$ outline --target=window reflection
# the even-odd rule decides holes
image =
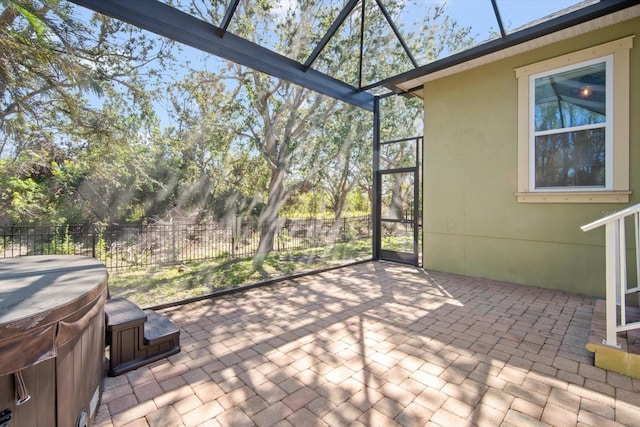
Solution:
[[[604,129],[594,129],[582,131],[554,134],[536,137],[535,148],[536,176],[535,175],[536,188],[566,187],[570,186],[581,187],[605,187],[605,134]]]
[[[606,95],[605,91],[606,77],[606,62],[596,64],[560,73],[537,78],[535,82],[535,130],[540,131],[581,126],[606,122]]]

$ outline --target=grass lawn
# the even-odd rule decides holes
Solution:
[[[188,265],[186,269],[181,269],[177,266],[163,267],[114,274],[109,277],[109,287],[111,296],[119,296],[127,298],[142,307],[146,307],[170,302],[174,302],[220,290],[258,282],[273,278],[368,258],[371,258],[371,238],[336,244],[328,247],[286,252],[273,252],[268,255],[260,268],[255,268],[253,257],[229,259],[228,258],[207,262]]]

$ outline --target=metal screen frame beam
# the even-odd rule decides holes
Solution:
[[[500,29],[501,37],[504,38],[507,36],[499,10],[497,3],[497,0],[491,0],[492,5],[496,19]]]
[[[333,37],[343,23],[357,5],[360,0],[350,0],[343,8],[336,19],[325,33],[321,41],[317,44],[312,52],[304,63],[304,70],[309,69],[326,46]]]
[[[640,0],[609,0],[596,3],[550,20],[507,35],[502,38],[497,39],[430,63],[420,67],[371,84],[361,88],[361,90],[369,90],[381,86],[387,87],[398,92],[397,85],[401,84],[468,61],[494,53],[567,28],[576,25],[640,4]]]
[[[381,0],[375,0],[384,17],[391,28],[394,34],[409,58],[414,68],[418,68],[420,64],[418,64],[405,41],[394,22],[388,11],[384,5]]]
[[[225,35],[237,8],[239,4],[240,0],[232,0],[228,5],[225,11],[225,15],[220,25],[220,29],[219,34],[221,38]]]
[[[220,28],[156,0],[70,0],[71,2],[130,24],[233,62],[290,82],[369,111],[374,110],[374,96],[336,79],[313,69],[305,70],[302,64],[233,34],[222,32]],[[221,32],[225,37],[220,37]]]
[[[380,98],[376,97],[374,100],[373,119],[373,134],[372,179],[372,223],[373,227],[372,232],[372,259],[377,261],[380,260],[381,250],[380,238],[381,234],[381,210],[380,201],[381,197],[380,174],[380,127],[381,123],[380,116]]]

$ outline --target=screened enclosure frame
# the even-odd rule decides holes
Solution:
[[[507,31],[499,9],[499,0],[481,0],[490,4],[498,26],[499,34],[496,38],[424,64],[419,64],[393,18],[385,6],[384,0],[347,0],[327,30],[304,61],[300,62],[232,33],[229,28],[240,4],[240,0],[230,0],[218,25],[207,22],[158,0],[68,0],[73,3],[227,60],[253,69],[369,111],[373,113],[373,202],[372,214],[374,229],[372,254],[374,259],[380,259],[380,215],[377,196],[380,190],[379,169],[380,125],[380,99],[398,95],[411,96],[422,87],[402,88],[413,80],[553,33],[639,4],[640,0],[587,0],[572,7],[560,11],[537,22],[532,22],[512,32]],[[368,84],[363,81],[364,19],[365,2],[380,14],[391,30],[397,42],[413,68]],[[358,6],[362,7],[362,21],[359,36],[359,55],[354,55],[354,60],[358,62],[358,84],[354,85],[331,76],[314,67],[319,57],[348,17]]]
[[[370,111],[374,110],[373,97],[413,92],[414,88],[405,91],[398,86],[404,82],[547,35],[565,28],[640,4],[640,0],[619,0],[585,1],[583,6],[560,11],[553,17],[508,33],[500,13],[498,0],[481,0],[491,5],[501,35],[495,39],[422,65],[415,60],[416,53],[411,51],[397,24],[385,6],[384,0],[348,0],[304,62],[299,62],[228,31],[241,0],[230,0],[219,25],[207,22],[158,0],[68,0],[76,4],[241,65],[254,69]],[[359,85],[355,86],[337,79],[314,68],[315,61],[357,5],[373,4],[388,26],[414,68],[366,85],[362,81],[362,61],[364,45],[364,28],[360,29],[359,55],[355,55],[354,60],[359,61]],[[384,93],[372,94],[373,90],[384,90]]]

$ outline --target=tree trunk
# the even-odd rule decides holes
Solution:
[[[258,226],[260,230],[260,239],[256,256],[254,258],[254,266],[260,269],[265,258],[273,249],[275,237],[275,233],[278,227],[277,220],[280,209],[286,201],[288,197],[288,193],[284,187],[283,180],[285,173],[281,168],[273,171],[269,187],[268,198],[266,205],[260,215],[258,222]]]
[[[405,205],[404,200],[405,198],[402,190],[402,186],[403,182],[400,176],[396,175],[392,175],[393,183],[391,189],[391,197],[389,209],[389,219],[404,219],[404,207]]]
[[[342,173],[341,172],[340,182],[337,190],[333,197],[334,205],[334,223],[331,228],[330,233],[331,238],[335,239],[339,232],[342,224],[342,218],[347,196],[353,186],[348,183],[348,181],[350,170],[350,155],[347,155]]]
[[[338,221],[342,218],[342,214],[346,201],[347,195],[351,190],[353,186],[349,184],[349,177],[351,173],[351,151],[349,150],[349,146],[347,146],[343,166],[341,173],[337,196],[335,204],[335,220]]]

